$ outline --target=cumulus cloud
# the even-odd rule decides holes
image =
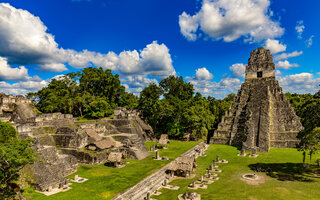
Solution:
[[[30,64],[45,64],[50,61],[57,59],[58,44],[56,43],[53,35],[47,32],[47,28],[42,22],[39,17],[33,15],[27,11],[22,9],[17,9],[13,7],[7,3],[0,3],[0,55],[7,58],[10,64],[21,64],[25,65]]]
[[[246,38],[245,41],[254,42],[260,41],[269,38],[274,38],[283,35],[284,29],[280,26],[279,22],[273,21],[271,18],[271,13],[269,8],[270,4],[270,0],[203,0],[202,6],[199,12],[194,15],[190,15],[184,12],[179,16],[179,23],[181,34],[192,42],[200,37],[202,32],[207,36],[215,40],[223,39],[226,42],[231,42],[243,36]]]
[[[289,69],[293,67],[297,67],[301,66],[295,63],[288,63],[290,62],[286,60],[284,61],[278,61],[280,62],[276,63],[276,67],[279,69]]]
[[[285,51],[287,47],[285,44],[280,44],[279,40],[267,39],[265,43],[265,48],[266,48],[270,50],[272,54],[274,54]]]
[[[11,66],[7,63],[7,59],[5,58],[0,57],[0,81],[14,81],[25,80],[29,77],[28,74],[28,70],[23,66],[22,66],[15,68],[9,67]]]
[[[140,75],[134,76],[126,76],[126,78],[122,79],[121,78],[121,82],[124,82],[123,86],[125,86],[127,90],[137,95],[141,92],[143,88],[153,83],[158,84],[158,81],[155,79],[150,78]]]
[[[68,70],[64,64],[60,63],[51,63],[49,64],[50,63],[41,65],[40,69],[39,70],[39,71],[48,72],[60,72]]]
[[[232,72],[232,77],[237,78],[245,78],[245,65],[241,63],[237,63],[235,64],[234,64],[229,68]]]
[[[5,93],[10,94],[16,95],[20,94],[24,95],[30,92],[34,92],[48,85],[48,82],[44,80],[38,81],[33,80],[30,80],[26,81],[22,81],[17,83],[11,84],[7,82],[4,81],[0,81],[0,90]]]
[[[279,82],[279,83],[283,88],[285,92],[298,93],[314,93],[319,90],[318,89],[318,88],[320,81],[319,77],[318,79],[314,78],[313,74],[309,73],[299,73],[301,74],[287,75],[289,76],[280,77]]]
[[[275,73],[275,75],[279,76],[283,74],[282,73],[280,70],[276,70]]]
[[[200,93],[205,96],[214,96],[219,98],[223,98],[228,95],[228,94],[237,92],[237,91],[240,87],[241,81],[237,78],[224,77],[218,82],[213,81],[208,78],[197,78],[197,71],[199,74],[199,69],[197,69],[196,72],[195,76],[191,77],[185,77],[186,81],[187,81],[194,85],[195,91]],[[199,68],[202,69],[204,68]]]
[[[201,68],[200,68],[196,70],[196,76],[195,76],[197,80],[209,80],[213,78],[213,74],[208,71],[205,67]]]
[[[307,47],[309,48],[311,45],[312,47],[314,35],[311,35],[310,38],[305,41]]]
[[[303,52],[304,51],[301,51],[297,52],[299,51],[295,51],[291,53],[283,53],[279,55],[277,55],[274,59],[275,61],[288,59],[288,58],[300,56]]]
[[[297,21],[295,29],[298,35],[298,37],[297,35],[298,39],[301,39],[302,38],[302,34],[304,31],[305,27],[303,23],[304,23],[303,20],[298,20],[300,21]]]
[[[160,77],[175,74],[169,50],[165,44],[159,44],[155,41],[148,45],[141,51],[134,50],[122,52],[118,55],[112,52],[106,54],[85,50],[79,52],[71,49],[62,49],[56,42],[53,35],[47,32],[47,28],[40,19],[24,9],[17,9],[6,3],[0,3],[0,56],[7,58],[9,65],[38,65],[40,71],[46,71],[61,72],[67,70],[66,64],[76,68],[83,68],[89,66],[100,66],[106,69],[110,69],[123,74],[134,74],[141,75],[141,74]]]

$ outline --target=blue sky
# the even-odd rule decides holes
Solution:
[[[315,0],[304,1],[292,0],[186,0],[182,1],[156,0],[57,0],[53,1],[25,0],[13,0],[0,3],[0,91],[13,94],[25,94],[31,91],[35,91],[47,85],[51,78],[89,66],[100,66],[111,69],[119,75],[127,90],[138,94],[141,89],[151,83],[156,82],[169,75],[178,75],[195,85],[196,90],[207,96],[221,98],[232,92],[236,92],[244,80],[244,69],[251,51],[256,48],[262,46],[269,48],[273,54],[277,69],[277,77],[284,91],[303,93],[313,93],[319,89],[320,78],[319,41],[320,26],[318,10],[320,2]]]

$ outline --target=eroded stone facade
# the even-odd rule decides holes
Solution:
[[[261,48],[252,51],[246,69],[246,79],[230,107],[226,113],[210,141],[210,143],[243,146],[243,148],[249,150],[254,148],[258,151],[269,151],[270,147],[278,147],[282,148],[295,147],[299,141],[296,137],[298,133],[303,127],[293,109],[290,105],[278,82],[275,77],[275,65],[269,50]]]

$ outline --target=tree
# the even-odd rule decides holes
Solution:
[[[38,110],[45,113],[60,112],[65,114],[70,113],[77,117],[81,117],[85,116],[91,118],[97,118],[100,116],[104,117],[113,113],[110,110],[118,106],[122,106],[129,109],[137,107],[137,97],[130,93],[125,92],[125,87],[120,84],[120,80],[117,74],[113,75],[110,69],[105,70],[102,68],[96,68],[90,67],[82,70],[82,71],[69,73],[57,79],[52,79],[48,86],[34,93],[29,93],[28,98],[33,100]],[[93,106],[102,106],[108,110],[105,111],[99,110],[99,108],[93,108]]]
[[[97,98],[90,102],[89,105],[86,105],[85,110],[84,110],[86,114],[85,116],[89,118],[93,118],[96,119],[105,117],[110,115],[113,113],[113,109],[105,99],[101,98]]]
[[[192,137],[197,138],[203,138],[207,136],[209,130],[211,130],[215,120],[215,116],[212,113],[209,108],[209,103],[200,93],[196,93],[190,105],[186,109],[183,115],[183,120],[185,129],[190,133]]]
[[[29,139],[23,140],[18,137],[17,133],[12,125],[8,122],[0,122],[0,132],[1,136],[0,149],[0,199],[12,199],[15,195],[14,186],[13,188],[13,183],[18,180],[20,171],[25,165],[30,164],[34,161],[35,157],[34,151],[31,147],[31,140]]]
[[[151,126],[155,129],[159,126],[160,112],[160,97],[163,93],[163,91],[155,84],[153,83],[143,89],[140,93],[140,96],[138,102],[138,109],[142,112],[143,116]]]
[[[193,85],[190,83],[185,82],[181,76],[179,77],[171,75],[171,76],[168,77],[162,80],[159,85],[160,85],[161,89],[163,89],[165,98],[176,98],[182,101],[186,100],[190,100],[193,97],[194,91]]]
[[[121,97],[119,100],[119,106],[124,107],[127,109],[133,109],[137,108],[138,104],[138,97],[135,95],[131,93],[125,92]]]
[[[305,158],[308,153],[311,161],[312,155],[319,150],[320,134],[320,129],[317,127],[320,127],[320,90],[315,95],[307,94],[286,94],[287,98],[291,104],[294,109],[296,113],[299,117],[301,122],[304,127],[304,130],[298,133],[298,139],[301,141],[298,145],[298,150],[303,152],[303,162],[305,162]]]
[[[305,163],[305,158],[307,153],[308,153],[310,157],[310,162],[313,154],[320,150],[320,127],[316,127],[311,131],[307,133],[304,132],[306,131],[302,131],[303,136],[299,145],[299,150],[302,151],[303,151],[303,163]]]

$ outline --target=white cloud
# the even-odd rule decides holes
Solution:
[[[226,42],[231,42],[243,36],[246,38],[245,41],[254,42],[269,38],[274,38],[283,35],[284,29],[280,27],[279,22],[273,21],[270,14],[271,13],[269,8],[270,4],[269,0],[203,0],[202,6],[199,12],[192,16],[184,12],[179,17],[180,32],[189,40],[193,41],[201,36],[200,30],[201,31],[214,40],[218,40],[222,39]]]
[[[274,59],[275,61],[288,59],[288,58],[300,56],[303,52],[304,51],[301,51],[297,52],[299,51],[295,51],[291,53],[283,53],[279,55],[277,55]]]
[[[12,68],[8,65],[7,60],[8,59],[4,58],[0,57],[0,80],[5,81],[13,81],[24,80],[28,79],[28,70],[23,66],[21,66],[16,68]]]
[[[58,44],[56,43],[52,34],[46,32],[47,28],[42,22],[39,17],[33,15],[27,11],[22,9],[17,9],[13,7],[7,3],[0,3],[0,56],[7,57],[10,64],[45,64],[49,61],[56,60],[56,55],[58,50]]]
[[[311,45],[312,47],[314,35],[311,35],[310,38],[305,41],[306,42],[306,46],[309,48]]]
[[[153,83],[158,84],[158,81],[155,79],[151,79],[147,77],[140,75],[135,75],[133,76],[126,76],[126,78],[122,79],[121,80],[122,83],[126,83],[122,85],[125,86],[126,90],[133,93],[137,95],[141,92],[143,88]]]
[[[245,65],[241,63],[237,63],[235,64],[234,64],[229,68],[232,72],[232,77],[237,78],[245,78]]]
[[[188,15],[187,13],[183,12],[179,17],[179,22],[180,30],[183,36],[184,35],[188,40],[193,41],[194,41],[197,39],[197,35],[196,33],[199,26],[198,22],[197,22],[198,20],[196,15],[192,16]]]
[[[285,92],[296,93],[302,93],[300,94],[309,93],[316,93],[314,92],[318,91],[318,87],[320,82],[320,79],[315,79],[311,73],[302,73],[298,74],[290,75],[283,77],[282,76],[279,80],[279,83],[283,88]]]
[[[195,76],[197,80],[209,80],[213,78],[213,74],[208,71],[205,67],[201,68],[198,68],[196,71],[196,76]]]
[[[0,90],[5,93],[10,94],[16,95],[20,94],[24,95],[30,92],[34,92],[39,90],[48,85],[48,82],[44,80],[39,81],[29,80],[27,81],[22,81],[17,83],[11,84],[8,83],[4,81],[0,81]]]
[[[280,70],[276,70],[275,73],[278,77],[279,76],[283,74],[282,73]]]
[[[265,48],[270,50],[272,54],[274,54],[285,51],[287,47],[285,44],[280,44],[279,40],[267,39],[265,43]]]
[[[232,93],[236,93],[239,88],[240,88],[241,82],[239,79],[235,78],[226,77],[221,79],[220,82],[215,82],[207,78],[203,79],[200,79],[196,77],[196,75],[192,77],[185,77],[185,80],[189,82],[194,85],[195,91],[200,93],[205,96],[214,96],[219,98],[223,98],[229,94]],[[199,69],[195,71],[197,75],[197,73]],[[199,68],[202,69],[204,68]]]
[[[279,69],[289,69],[293,67],[299,67],[299,65],[295,63],[288,63],[290,62],[286,60],[284,61],[278,61],[280,62],[276,63],[276,67]]]
[[[143,70],[142,70],[145,74],[149,74],[151,76],[158,76],[162,77],[170,75],[175,75],[175,71],[172,65],[172,61],[171,56],[169,53],[169,50],[166,45],[162,44],[160,45],[156,42],[158,41],[152,41],[154,42],[148,45],[142,50],[140,54],[141,58],[140,61],[140,65]]]
[[[50,63],[41,65],[40,69],[38,70],[45,72],[60,72],[68,70],[64,64],[60,63],[53,63],[49,64]]]
[[[89,66],[100,66],[106,69],[110,69],[123,74],[148,75],[156,77],[164,77],[170,75],[175,74],[169,50],[165,44],[159,44],[155,41],[148,45],[141,51],[134,50],[130,51],[123,51],[118,55],[112,52],[106,54],[85,50],[78,52],[74,50],[61,48],[56,42],[53,35],[47,32],[47,28],[40,19],[24,9],[17,9],[6,3],[0,3],[0,56],[7,58],[9,64],[28,65],[38,65],[40,71],[48,71],[61,72],[67,70],[66,64],[76,68],[83,68]]]
[[[302,37],[302,33],[304,32],[305,26],[303,24],[303,20],[298,20],[300,21],[297,21],[295,29],[298,35],[298,37],[297,35],[298,39],[301,39]]]
[[[140,54],[137,50],[129,51],[125,51],[121,52],[118,56],[113,53],[108,52],[108,66],[113,66],[114,70],[126,75],[148,75],[154,77],[165,77],[169,75],[175,75],[176,73],[172,65],[172,61],[171,56],[168,49],[166,45],[162,44],[158,44],[157,41],[153,41],[152,43],[147,45],[144,49],[140,51]]]

